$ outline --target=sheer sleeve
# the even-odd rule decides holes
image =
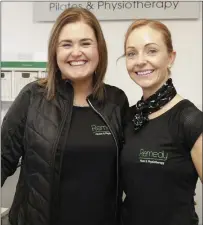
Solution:
[[[202,125],[202,118],[203,114],[195,105],[191,104],[191,105],[184,109],[181,114],[181,130],[184,144],[187,148],[190,151],[203,130]]]

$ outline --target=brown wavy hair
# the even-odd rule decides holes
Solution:
[[[107,67],[108,61],[106,42],[100,25],[95,15],[88,10],[83,8],[67,8],[60,14],[52,28],[48,44],[48,52],[47,73],[47,77],[39,80],[39,84],[43,86],[47,89],[47,99],[50,100],[55,97],[56,89],[56,82],[58,78],[62,78],[56,76],[62,76],[58,74],[59,68],[57,64],[56,55],[57,46],[59,35],[62,29],[66,24],[78,22],[82,21],[88,25],[93,29],[97,42],[99,57],[99,62],[95,72],[93,76],[93,97],[102,100],[104,97],[104,84],[103,82]]]

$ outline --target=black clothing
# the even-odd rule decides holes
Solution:
[[[73,89],[70,83],[62,81],[57,82],[56,91],[56,97],[52,100],[47,100],[46,95],[46,89],[42,87],[36,82],[30,83],[23,88],[9,109],[3,121],[1,135],[1,186],[5,182],[6,178],[15,172],[20,157],[22,156],[22,165],[14,199],[9,215],[11,225],[50,225],[55,223],[58,214],[59,204],[58,199],[63,150],[67,143],[67,138],[70,126],[72,116],[73,100]],[[117,152],[116,155],[116,175],[117,173],[114,210],[116,211],[118,191],[118,162],[119,152],[122,147],[123,141],[123,120],[128,104],[126,96],[121,90],[113,86],[105,85],[104,87],[106,95],[103,103],[94,98],[90,95],[87,100],[91,108],[101,117],[112,133]]]
[[[182,100],[169,110],[160,116],[149,121],[140,131],[135,133],[131,122],[127,128],[126,133],[126,144],[122,152],[121,160],[122,168],[122,180],[124,191],[127,194],[122,207],[122,215],[123,225],[194,225],[193,219],[195,214],[193,197],[198,177],[196,170],[192,161],[190,152],[195,142],[202,132],[202,112],[195,107],[189,100]],[[133,111],[133,107],[130,109]]]
[[[113,224],[115,218],[114,209],[116,185],[116,148],[114,140],[108,128],[100,117],[89,107],[75,107],[74,105],[73,110],[69,133],[67,137],[67,144],[64,150],[61,174],[60,191],[59,195],[60,203],[60,212],[56,225],[78,225]]]
[[[148,116],[153,113],[159,110],[165,105],[169,102],[175,97],[177,93],[175,88],[172,82],[172,80],[170,77],[155,93],[148,98],[144,100],[144,97],[142,96],[141,100],[139,100],[133,108],[134,113],[132,122],[133,122],[135,131],[139,131],[149,120]]]

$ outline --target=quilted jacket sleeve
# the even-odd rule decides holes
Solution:
[[[26,121],[27,113],[30,101],[30,85],[26,85],[21,91],[9,109],[3,120],[1,128],[1,185],[2,187],[4,183],[8,176],[9,176],[13,175],[17,168],[18,163],[21,156],[23,157],[24,151],[23,141],[24,135],[24,130]]]

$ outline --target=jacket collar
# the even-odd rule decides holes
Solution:
[[[70,98],[70,96],[72,96],[74,92],[73,87],[70,80],[57,79],[56,82],[56,92],[60,92],[59,93],[64,99],[69,100]]]
[[[74,89],[73,91],[72,81],[67,79],[68,80],[61,79],[63,78],[58,78],[56,81],[56,91],[59,92],[62,97],[67,100],[71,100],[70,99],[71,96],[73,99]],[[93,94],[91,94],[87,96],[87,100],[89,100],[94,107],[99,110],[102,110],[104,106],[104,101],[100,101],[93,96]]]

